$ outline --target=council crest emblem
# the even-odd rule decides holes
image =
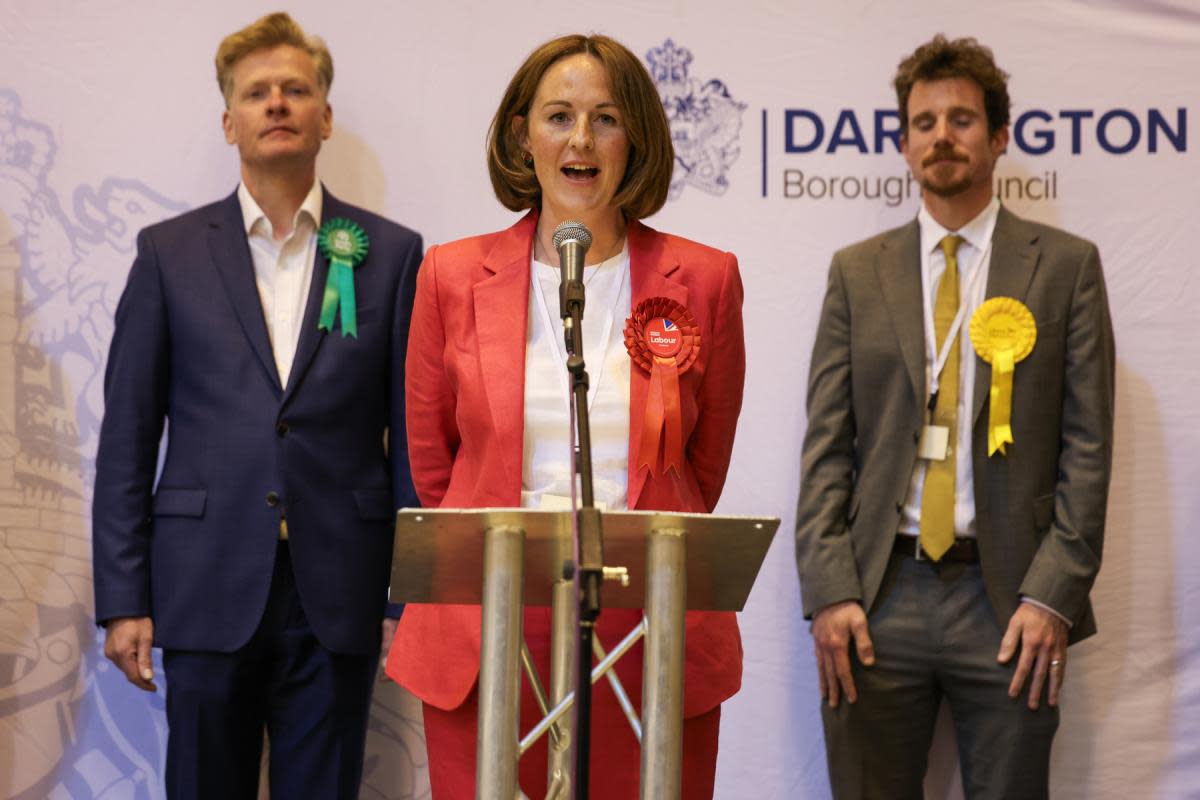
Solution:
[[[677,46],[669,37],[661,47],[651,49],[646,55],[650,73],[658,89],[670,126],[675,153],[675,164],[668,199],[676,199],[687,184],[718,197],[728,189],[727,172],[740,154],[739,138],[745,104],[734,100],[724,82],[716,78],[705,81],[688,76],[693,56],[690,50]]]

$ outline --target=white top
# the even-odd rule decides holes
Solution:
[[[991,241],[1000,207],[999,201],[994,196],[987,208],[957,231],[948,231],[933,218],[923,204],[918,215],[920,230],[922,287],[926,352],[926,392],[922,400],[923,407],[928,400],[937,354],[933,354],[933,307],[938,286],[945,271],[945,257],[940,244],[945,235],[956,234],[964,238],[957,251],[959,274],[960,310],[964,312],[959,335],[960,364],[957,415],[958,430],[951,433],[950,446],[956,449],[956,470],[955,535],[962,537],[976,536],[971,433],[974,387],[977,359],[969,337],[969,325],[972,314],[984,300],[991,257]],[[919,458],[911,480],[899,528],[900,533],[918,535],[924,478],[928,462]]]
[[[583,271],[586,299],[583,321],[584,359],[589,378],[588,400],[593,458],[593,490],[597,507],[626,509],[628,485],[629,409],[631,360],[623,343],[624,325],[632,310],[628,247],[616,256]],[[570,377],[566,369],[566,349],[559,309],[560,269],[532,260],[526,349],[521,507],[566,509],[571,495],[570,420]]]
[[[275,240],[271,223],[243,183],[239,184],[237,193],[254,268],[256,284],[281,384],[286,388],[296,351],[312,278],[316,247],[316,236],[322,211],[322,194],[319,182],[315,180],[294,217],[292,233],[282,241]]]

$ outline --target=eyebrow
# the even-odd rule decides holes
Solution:
[[[551,106],[558,106],[573,107],[569,101],[561,99],[552,99],[543,103],[543,108]],[[617,103],[609,101],[607,102],[600,103],[593,107],[595,108],[617,108]]]

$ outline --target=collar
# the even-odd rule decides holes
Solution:
[[[273,239],[273,231],[270,221],[250,193],[243,180],[238,186],[236,193],[242,216],[244,230],[248,237],[252,234],[256,225],[262,225],[266,236]],[[318,227],[321,218],[323,197],[319,180],[314,181],[293,218],[293,231],[297,228],[303,215],[307,215],[314,228]]]
[[[988,205],[974,218],[956,231],[949,231],[934,219],[922,202],[917,218],[920,229],[922,253],[928,254],[937,249],[945,236],[952,234],[961,235],[965,242],[981,253],[991,239],[1001,206],[999,201],[994,195]]]

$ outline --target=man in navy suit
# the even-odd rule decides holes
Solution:
[[[381,645],[395,507],[416,505],[406,458],[403,363],[415,277],[423,248],[418,234],[333,198],[315,179],[315,157],[332,129],[332,111],[326,99],[333,72],[329,51],[285,14],[273,14],[224,39],[216,57],[218,80],[225,98],[224,132],[241,156],[241,183],[226,199],[143,230],[116,321],[105,381],[106,410],[97,459],[93,536],[97,620],[106,627],[106,654],[139,688],[154,691],[150,646],[163,647],[169,729],[166,780],[170,797],[254,798],[257,790],[264,727],[270,741],[272,798],[358,797],[371,686]],[[357,246],[352,256],[330,249],[329,229],[346,229]],[[154,484],[165,421],[167,434],[161,477]]]

